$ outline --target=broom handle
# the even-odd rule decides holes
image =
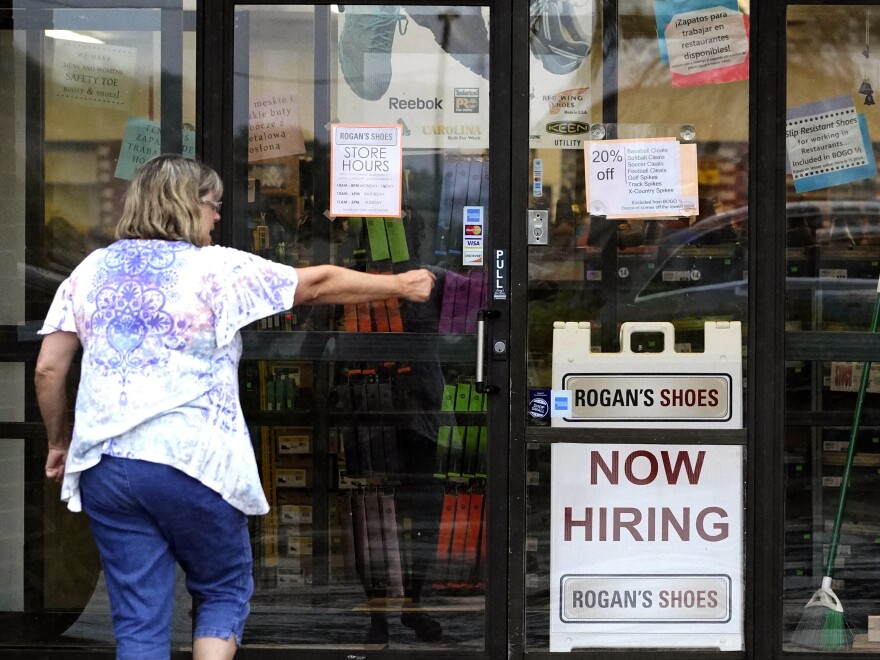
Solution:
[[[833,529],[826,565],[825,576],[832,577],[835,563],[844,512],[851,469],[854,459],[856,443],[862,410],[870,375],[871,361],[866,361],[863,366],[846,457],[836,514]],[[880,281],[878,281],[878,294],[876,298],[871,324],[870,332],[874,333],[877,329],[880,318]]]

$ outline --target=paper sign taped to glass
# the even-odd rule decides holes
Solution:
[[[658,37],[664,44],[670,67],[672,87],[680,87],[707,84],[715,84],[748,79],[749,67],[748,57],[749,47],[748,16],[738,11],[735,1],[731,7],[722,7],[712,0],[707,7],[695,6],[688,10],[682,7],[681,3],[657,3],[658,8],[662,4],[670,8],[678,6],[678,11],[668,17],[668,23],[658,17],[658,26],[665,22]]]
[[[570,651],[581,648],[708,648],[740,651],[743,645],[743,447],[738,445],[710,445],[586,443],[554,443],[551,450],[550,609],[550,651]]]
[[[599,140],[585,142],[585,182],[587,205],[590,214],[610,218],[674,218],[696,216],[699,212],[696,144],[692,143],[681,144],[675,137]]]
[[[742,429],[742,368],[741,327],[740,322],[718,321],[704,324],[705,347],[702,353],[676,352],[674,326],[668,322],[628,322],[622,324],[620,334],[621,351],[617,353],[591,352],[591,325],[587,322],[554,322],[553,345],[551,426],[558,427],[608,428]],[[635,352],[632,347],[633,335],[639,333],[663,335],[663,346],[661,352]]]
[[[128,117],[114,175],[117,178],[130,181],[136,169],[145,162],[161,153],[161,127],[160,123],[143,118],[135,117]],[[187,158],[195,158],[195,130],[184,128],[182,132],[182,155]]]
[[[843,95],[788,109],[786,120],[786,149],[787,153],[786,172],[792,176],[796,192],[808,192],[829,187],[872,178],[877,175],[877,167],[867,123],[865,116],[857,113],[851,95]]]

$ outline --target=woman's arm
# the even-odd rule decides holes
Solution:
[[[49,451],[45,468],[46,476],[60,483],[63,479],[66,456],[71,439],[71,428],[67,412],[66,379],[73,359],[80,345],[78,337],[75,333],[59,331],[47,335],[43,338],[35,373],[35,386],[38,405],[47,430]]]
[[[338,304],[374,301],[396,297],[422,303],[428,299],[436,279],[433,273],[425,269],[412,270],[397,274],[370,274],[331,265],[297,268],[298,280],[294,298],[294,305],[323,304]]]

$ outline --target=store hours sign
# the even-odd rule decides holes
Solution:
[[[551,594],[550,651],[568,651],[579,648],[714,648],[739,651],[743,646],[743,535],[742,446],[732,445],[693,445],[558,443],[552,445],[551,470]]]
[[[331,131],[331,183],[330,216],[383,217],[401,218],[402,214],[402,127],[398,124],[333,124]]]

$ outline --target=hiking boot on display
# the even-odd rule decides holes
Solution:
[[[530,48],[548,72],[560,75],[568,74],[579,68],[590,51],[589,39],[583,32],[568,0],[532,0],[530,7]]]
[[[339,63],[344,79],[353,92],[364,100],[373,101],[380,99],[388,89],[392,78],[391,53],[395,31],[399,30],[401,35],[405,34],[408,21],[401,13],[399,5],[380,5],[369,7],[347,5],[345,9],[343,26],[339,39]]]

